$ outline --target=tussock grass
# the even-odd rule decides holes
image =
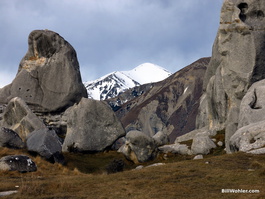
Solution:
[[[104,171],[105,165],[115,159],[120,158],[120,155],[115,152],[95,154],[67,154],[66,157],[68,164],[64,166],[57,164],[51,164],[38,157],[31,157],[38,164],[38,171],[36,172],[22,174],[18,172],[0,172],[0,191],[15,190],[15,186],[18,185],[18,193],[1,198],[27,199],[35,198],[42,199],[107,199],[148,199],[153,198],[157,199],[196,198],[234,198],[265,198],[265,190],[264,186],[265,176],[265,155],[254,155],[242,153],[228,154],[220,155],[216,156],[212,155],[207,156],[202,160],[190,160],[193,158],[171,154],[166,161],[160,157],[155,161],[149,163],[154,163],[157,161],[166,162],[166,165],[154,167],[144,168],[140,170],[131,170],[137,166],[129,162],[125,162],[125,171],[108,175]],[[261,194],[222,194],[221,189],[256,189],[260,190]],[[0,157],[4,154],[8,155],[19,152],[0,148]],[[95,171],[92,173],[82,171]],[[92,170],[97,167],[101,169]],[[84,169],[89,166],[88,170]]]

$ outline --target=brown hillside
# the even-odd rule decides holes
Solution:
[[[195,129],[195,119],[198,111],[199,101],[202,91],[203,80],[206,69],[206,67],[210,60],[210,58],[202,58],[172,75],[168,78],[162,81],[153,84],[151,89],[146,91],[144,94],[122,105],[122,107],[116,112],[128,132],[131,129],[136,129],[144,131],[147,134],[151,136],[160,131],[166,132],[170,137],[170,141],[174,142],[175,138],[188,132]]]

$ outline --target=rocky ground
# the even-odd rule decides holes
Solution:
[[[265,155],[255,155],[243,153],[211,155],[206,156],[200,160],[192,160],[193,156],[172,155],[168,155],[167,159],[161,157],[155,161],[143,164],[144,168],[135,170],[137,165],[124,161],[126,165],[123,172],[110,174],[106,174],[106,166],[115,159],[124,157],[116,153],[111,151],[107,153],[102,153],[95,156],[84,154],[80,157],[72,156],[66,157],[68,162],[66,166],[48,163],[38,157],[31,157],[38,165],[38,172],[26,173],[22,174],[16,171],[12,172],[0,171],[0,177],[1,181],[0,192],[9,191],[16,191],[18,192],[1,198],[28,199],[32,198],[83,199],[87,198],[96,199],[101,198],[118,199],[131,198],[136,199],[167,198],[171,199],[180,198],[222,198],[226,199],[243,198],[264,198],[265,159]],[[222,193],[222,189],[259,190],[261,193]],[[9,155],[15,153],[15,151],[0,148],[0,155]],[[164,164],[157,164],[161,166],[145,167],[159,162]],[[86,174],[79,171],[87,167]],[[78,160],[78,165],[74,162]]]

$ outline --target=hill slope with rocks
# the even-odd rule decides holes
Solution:
[[[166,79],[157,83],[143,85],[141,88],[137,87],[127,91],[116,98],[108,100],[109,103],[113,104],[117,101],[122,101],[121,98],[125,95],[133,96],[133,93],[142,93],[137,97],[120,106],[116,113],[121,120],[127,132],[131,130],[139,130],[150,136],[154,136],[157,132],[162,131],[170,137],[171,142],[175,141],[176,137],[184,134],[194,129],[195,127],[195,120],[198,112],[199,102],[202,92],[203,79],[206,67],[210,60],[210,58],[202,58],[172,75]],[[136,92],[135,89],[139,89],[140,91]]]

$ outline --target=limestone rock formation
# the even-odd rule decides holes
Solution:
[[[152,137],[154,140],[157,147],[160,146],[168,144],[170,140],[169,139],[168,135],[165,133],[161,131],[158,132]]]
[[[1,158],[0,161],[0,170],[16,171],[23,172],[32,172],[37,171],[37,167],[35,163],[27,156],[21,155],[14,155],[12,156],[6,156]]]
[[[16,148],[17,149],[22,148],[26,145],[24,143],[17,133],[10,129],[3,127],[1,127],[0,130],[0,147]]]
[[[239,122],[238,129],[235,133],[230,139],[229,145],[231,151],[237,151],[237,150],[245,152],[256,153],[260,153],[265,152],[263,148],[265,147],[265,133],[264,129],[265,125],[265,111],[264,107],[265,103],[265,90],[264,92],[265,84],[265,80],[261,80],[253,84],[248,91],[242,100],[240,105]]]
[[[5,127],[11,129],[17,133],[24,141],[28,134],[35,130],[41,129],[46,127],[42,121],[35,115],[27,105],[21,98],[15,97],[8,104],[3,114],[3,118],[1,122],[0,121],[0,126]]]
[[[108,104],[102,101],[98,101],[86,98],[82,98],[79,104],[75,105],[66,111],[68,120],[67,121],[67,132],[63,146],[63,151],[93,152],[102,151],[109,147],[119,138],[125,135],[125,131],[122,125]]]
[[[265,121],[265,80],[262,80],[255,83],[251,86],[242,100],[240,106],[239,121],[238,128],[240,128],[247,125],[261,121]]]
[[[26,145],[29,152],[33,152],[36,153],[47,160],[51,161],[52,162],[57,162],[63,164],[64,164],[64,158],[62,154],[61,155],[62,149],[62,143],[56,133],[53,129],[45,128],[46,129],[42,129],[34,131],[27,137]]]
[[[200,107],[200,112],[197,118],[197,128],[201,128],[206,126],[210,129],[219,130],[225,130],[226,134],[226,144],[227,152],[230,152],[229,145],[229,138],[235,133],[238,128],[240,103],[251,84],[265,78],[265,70],[264,66],[265,60],[264,52],[265,48],[265,33],[264,29],[265,23],[265,1],[251,0],[226,0],[223,4],[221,12],[220,26],[217,35],[213,48],[212,57],[207,69],[204,81],[204,94],[201,98]]]
[[[253,123],[243,127],[237,130],[233,136],[231,137],[229,142],[230,150],[233,152],[238,150],[241,151],[245,152],[249,152],[252,150],[253,150],[265,147],[265,129],[264,131],[265,125],[265,121],[261,121],[259,122]]]
[[[210,135],[208,132],[204,132],[202,133],[198,133],[193,139],[193,141],[191,147],[191,152],[196,155],[199,154],[203,155],[208,154],[209,154],[211,149],[216,148],[216,147],[215,143],[211,140]]]
[[[202,58],[172,75],[168,78],[158,83],[153,83],[150,89],[150,85],[147,85],[148,89],[144,89],[144,85],[141,87],[144,91],[142,95],[135,98],[122,105],[120,109],[116,112],[127,132],[131,130],[138,130],[143,132],[147,135],[151,137],[160,131],[168,135],[170,139],[170,143],[174,143],[176,137],[195,129],[195,121],[199,106],[199,102],[202,92],[203,78],[206,70],[206,66],[209,62],[210,58]],[[127,92],[131,92],[131,90]]]
[[[186,144],[182,144],[176,143],[175,144],[165,145],[158,147],[159,151],[160,151],[166,154],[169,153],[177,154],[186,155],[190,155],[192,154],[190,149],[189,148]]]
[[[128,132],[126,135],[126,142],[118,151],[124,154],[126,158],[133,161],[134,163],[145,162],[146,162],[153,159],[156,155],[156,151],[157,147],[156,148],[155,142],[153,138],[140,131],[135,130]]]
[[[41,112],[54,112],[63,110],[77,102],[79,102],[82,97],[87,97],[86,89],[82,83],[79,69],[79,65],[75,51],[73,47],[57,33],[47,30],[35,30],[30,33],[28,40],[28,51],[20,63],[17,75],[11,84],[0,90],[0,104],[8,103],[13,97],[21,97],[26,103],[34,108],[34,110]]]

